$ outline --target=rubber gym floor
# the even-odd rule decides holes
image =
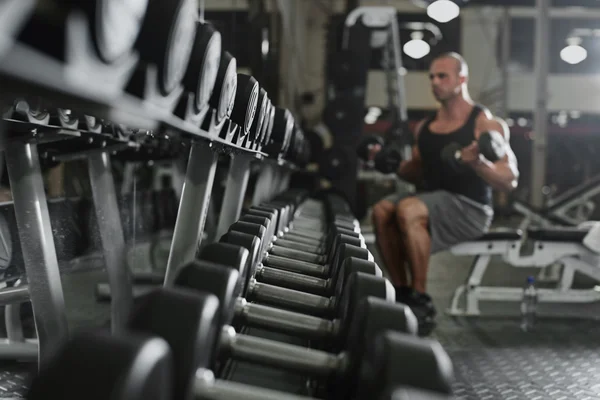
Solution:
[[[442,344],[452,359],[456,378],[455,399],[490,399],[519,400],[524,399],[571,400],[600,399],[600,322],[580,318],[600,315],[600,308],[596,305],[589,307],[553,308],[552,312],[572,315],[570,319],[561,318],[538,320],[536,332],[524,333],[519,330],[518,304],[488,307],[484,310],[498,316],[478,319],[451,318],[443,312],[450,302],[454,289],[466,279],[470,268],[470,258],[442,253],[434,256],[431,262],[428,287],[438,310],[437,327],[432,336]],[[61,267],[70,331],[107,324],[109,317],[108,303],[97,303],[94,294],[95,284],[104,278],[102,258],[93,256]],[[303,379],[278,371],[238,365],[233,379],[249,383],[254,382],[267,387],[301,393],[306,391]],[[0,367],[0,398],[21,398],[25,392],[28,373],[33,366],[5,361]],[[520,286],[532,271],[511,269],[496,259],[484,280],[484,284],[491,284]],[[266,332],[252,331],[257,335],[271,337],[275,336]],[[371,246],[377,260],[377,250]],[[371,228],[365,227],[364,232],[368,233]],[[584,286],[590,282],[581,282]]]

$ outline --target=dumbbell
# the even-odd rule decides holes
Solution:
[[[349,324],[356,315],[356,307],[362,298],[372,296],[391,302],[395,302],[393,287],[384,278],[369,274],[373,263],[353,258],[347,259],[342,267],[341,275],[333,299],[337,306],[335,311],[330,314],[333,319],[325,319],[280,308],[286,301],[278,301],[276,297],[271,297],[276,308],[249,302],[255,300],[260,301],[265,292],[286,295],[290,298],[294,296],[303,296],[286,289],[265,285],[258,287],[252,284],[244,286],[244,277],[248,267],[246,263],[247,250],[220,243],[212,254],[200,254],[200,258],[184,268],[178,284],[215,294],[221,299],[220,286],[216,282],[229,279],[228,268],[237,271],[235,318],[240,325],[254,326],[304,338],[331,341],[341,338],[347,333]],[[416,332],[412,325],[412,317],[407,317],[406,332]],[[217,250],[228,251],[228,257],[214,257]],[[233,256],[238,252],[238,257]]]
[[[484,132],[479,136],[478,143],[480,154],[491,162],[495,162],[506,156],[506,140],[501,132],[493,131],[487,131],[489,132]],[[455,172],[459,173],[465,170],[468,167],[462,163],[462,148],[467,147],[459,143],[454,142],[449,144],[442,149],[442,160]]]
[[[215,295],[199,292],[195,292],[179,287],[171,289],[166,288],[152,292],[142,298],[132,314],[127,327],[130,331],[162,337],[170,344],[174,356],[177,380],[181,381],[186,376],[190,381],[197,373],[198,368],[209,369],[221,360],[228,358],[282,369],[297,373],[323,378],[327,381],[335,398],[348,399],[367,376],[361,376],[361,363],[369,342],[385,341],[385,337],[393,335],[393,346],[386,346],[386,353],[381,355],[379,369],[386,372],[376,377],[378,381],[387,380],[385,388],[397,384],[411,385],[418,383],[405,380],[402,371],[387,370],[387,366],[397,367],[401,363],[405,364],[404,369],[424,366],[421,372],[427,376],[432,383],[427,386],[436,385],[449,391],[451,380],[439,366],[448,357],[440,346],[428,341],[415,341],[412,336],[398,333],[404,324],[401,320],[405,314],[405,306],[369,298],[362,300],[358,313],[372,322],[365,332],[356,324],[348,335],[347,352],[335,354],[237,333],[228,323],[233,315],[233,301],[228,310]],[[184,398],[189,389],[189,383],[179,387],[174,398]],[[410,352],[403,346],[404,342],[410,342]],[[406,363],[408,353],[413,363]],[[406,374],[408,378],[414,379],[414,374]]]
[[[257,104],[259,89],[259,85],[254,77],[247,75],[238,73],[236,79],[236,88],[234,101],[230,116],[219,132],[219,137],[227,142],[231,142],[236,145],[241,145],[248,134],[256,114]]]
[[[358,157],[376,170],[386,174],[388,174],[396,172],[402,160],[402,155],[401,151],[392,145],[385,143],[383,138],[379,136],[369,136],[362,140],[357,148],[357,153]],[[370,152],[373,146],[379,146],[380,150],[375,154],[372,160],[369,158],[371,157]]]
[[[334,255],[330,248],[323,249],[319,247],[315,249],[303,243],[299,243],[299,246],[293,246],[294,240],[287,240],[288,245],[284,246],[279,246],[276,233],[277,226],[274,213],[272,212],[253,209],[242,215],[239,220],[230,227],[230,230],[234,230],[257,235],[261,235],[261,230],[253,225],[259,225],[265,228],[265,232],[264,237],[259,237],[263,244],[262,251],[278,256],[293,258],[299,261],[304,261],[317,264],[325,264],[331,261]],[[354,240],[354,245],[362,247],[367,247],[361,234],[343,228],[333,224],[329,233],[328,239],[332,237],[332,241],[324,243],[333,246],[335,238],[340,234],[343,234]]]
[[[257,107],[257,113],[253,121],[249,132],[244,141],[241,145],[246,148],[253,150],[257,148],[257,145],[261,135],[265,128],[264,125],[267,124],[269,99],[266,91],[261,87],[258,94]]]
[[[256,259],[257,264],[261,262],[265,265],[291,272],[317,277],[324,277],[336,275],[335,274],[340,262],[346,257],[352,256],[368,260],[372,260],[372,254],[362,244],[361,240],[353,237],[342,234],[337,235],[333,258],[328,264],[317,264],[309,262],[296,260],[292,258],[270,254],[264,251],[265,243],[265,228],[261,225],[243,222],[238,222],[233,224],[228,232],[222,237],[220,241],[233,243],[229,233],[234,232],[249,234],[258,239],[260,245],[258,254],[252,254]],[[247,247],[248,243],[241,243],[234,243]]]
[[[316,254],[327,254],[332,238],[331,231],[342,233],[359,238],[361,238],[359,227],[355,224],[341,219],[335,219],[333,223],[330,227],[331,230],[327,234],[311,232],[307,233],[295,228],[290,222],[283,220],[288,212],[286,205],[268,204],[252,207],[246,212],[249,214],[263,216],[269,218],[276,223],[273,229],[277,232],[274,237],[279,238],[278,245]],[[285,228],[290,224],[291,228]],[[270,215],[263,214],[265,212],[269,213]]]
[[[40,400],[52,397],[68,400],[73,400],[86,398],[120,400],[172,400],[172,357],[169,345],[161,338],[131,333],[124,335],[113,335],[105,330],[94,332],[77,333],[55,353],[50,362],[42,366],[31,382],[26,398],[33,400]]]
[[[294,124],[294,119],[289,110],[279,107],[275,107],[273,123],[273,127],[270,138],[261,151],[268,153],[269,157],[278,159],[288,149]]]
[[[276,246],[280,248],[292,249],[300,252],[298,258],[309,262],[326,263],[328,258],[331,254],[331,247],[334,243],[335,235],[343,233],[348,236],[354,237],[359,241],[364,243],[364,239],[360,233],[340,227],[335,224],[331,227],[330,233],[323,242],[316,244],[310,244],[305,242],[300,239],[299,241],[290,236],[286,237],[282,234],[278,216],[281,212],[277,209],[259,206],[250,208],[242,216],[239,221],[244,222],[257,223],[264,226],[267,230],[267,236],[272,238],[270,243],[266,246]],[[307,259],[301,258],[308,252]]]
[[[333,259],[328,270],[322,270],[325,275],[317,276],[291,271],[287,266],[297,267],[298,263],[293,260],[282,259],[267,255],[270,265],[264,265],[261,261],[259,239],[255,236],[239,232],[231,231],[222,237],[221,242],[238,245],[250,250],[253,267],[249,270],[250,278],[254,277],[259,281],[319,295],[327,296],[332,294],[332,290],[336,286],[340,268],[346,258],[353,257],[370,262],[373,260],[371,253],[366,249],[354,246],[350,243],[346,243],[343,235],[338,236],[339,244],[336,252],[337,258]],[[374,268],[367,272],[373,275],[382,276],[381,270],[373,262]],[[212,244],[200,251],[209,255]],[[220,256],[216,252],[215,257]]]
[[[203,260],[214,262],[238,269],[245,284],[242,289],[246,293],[245,297],[266,304],[320,317],[334,317],[338,315],[341,296],[349,273],[357,271],[377,278],[381,278],[373,264],[361,264],[355,261],[348,261],[337,268],[336,274],[329,279],[320,281],[307,279],[300,274],[292,274],[288,272],[279,273],[276,269],[266,270],[254,261],[253,254],[258,246],[257,239],[244,234],[238,234],[236,238],[231,240],[229,244],[235,244],[238,249],[232,248],[225,254],[216,246],[204,248],[199,255]],[[390,282],[384,279],[376,283],[371,295],[391,299]],[[312,285],[316,287],[320,284],[324,295],[315,295],[304,288]],[[270,280],[271,284],[258,281],[257,275],[259,279]],[[249,252],[249,256],[245,258],[242,248]],[[352,256],[344,257],[344,261],[351,259]],[[289,286],[297,288],[292,290]]]
[[[106,331],[77,334],[60,349],[47,367],[42,368],[31,384],[27,399],[40,400],[52,396],[67,400],[73,400],[89,397],[90,393],[99,394],[98,398],[110,398],[114,400],[154,400],[197,399],[296,400],[311,400],[315,398],[302,396],[216,379],[210,369],[214,344],[218,338],[219,301],[214,295],[196,293],[183,289],[162,289],[145,297],[131,319],[129,326],[133,332],[113,335]],[[370,341],[387,343],[393,341],[394,347],[379,360],[388,375],[375,377],[365,374],[359,363],[347,363],[346,369],[355,373],[358,379],[350,380],[345,376],[331,378],[332,392],[339,387],[339,391],[330,399],[364,399],[381,398],[389,392],[389,388],[403,386],[418,387],[424,380],[415,381],[415,376],[427,377],[427,389],[437,387],[447,390],[452,377],[439,367],[448,357],[435,342],[422,340],[416,344],[409,335],[387,331],[372,338]],[[310,356],[314,357],[313,364],[322,364],[330,360],[340,364],[337,357],[321,352],[309,352],[301,348],[306,365]],[[375,387],[364,398],[356,394],[362,386]],[[389,361],[403,364],[395,370],[385,367]],[[385,382],[385,386],[376,386],[370,381],[378,379]],[[89,369],[97,367],[106,372],[98,375]],[[274,344],[278,352],[291,346]],[[168,374],[165,365],[173,364],[172,375]],[[183,318],[178,318],[173,309],[180,310]],[[237,342],[237,350],[249,344]],[[170,352],[165,351],[164,341],[170,346]],[[134,331],[146,332],[160,337],[150,336]],[[261,344],[274,345],[268,341],[261,340]],[[225,341],[231,336],[223,335],[221,340]],[[222,332],[231,333],[230,329],[224,328]],[[295,357],[289,363],[300,362]],[[264,345],[258,352],[265,353]],[[365,302],[364,309],[369,308],[369,303]],[[340,359],[351,358],[343,354]]]
[[[184,94],[179,100],[174,110],[175,115],[195,126],[199,127],[209,108],[209,101],[215,88],[222,52],[222,40],[221,35],[211,24],[201,21],[196,21],[196,32],[189,62],[182,81],[184,88]]]

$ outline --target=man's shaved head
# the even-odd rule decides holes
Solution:
[[[445,52],[435,57],[432,63],[437,60],[444,59],[453,59],[456,63],[457,72],[460,76],[469,77],[469,69],[467,64],[464,58],[459,54],[455,52]]]
[[[457,96],[464,96],[468,95],[467,83],[469,72],[467,64],[463,57],[459,54],[454,52],[447,52],[439,55],[432,61],[429,72],[432,89],[435,98],[442,103],[446,102]]]

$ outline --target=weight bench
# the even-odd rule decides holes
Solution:
[[[594,289],[572,289],[575,272],[579,272],[600,282],[600,254],[591,251],[583,245],[583,241],[588,232],[586,228],[531,228],[527,230],[527,238],[533,241],[533,252],[528,255],[522,255],[523,233],[519,230],[505,230],[491,231],[477,240],[460,244],[450,249],[453,255],[475,256],[467,282],[456,289],[447,314],[454,316],[481,316],[479,305],[480,301],[510,302],[519,302],[522,297],[522,287],[505,287],[481,286],[481,282],[492,256],[501,256],[510,267],[542,268],[557,263],[563,266],[556,288],[538,288],[538,303],[589,303],[600,301],[600,292]],[[464,296],[464,307],[460,304]]]
[[[525,218],[520,227],[522,229],[527,229],[531,223],[541,226],[575,226],[589,219],[595,209],[594,197],[600,194],[600,174],[584,183],[576,186],[549,200],[544,208],[535,208],[524,202],[516,201],[513,206],[516,211],[522,214]]]

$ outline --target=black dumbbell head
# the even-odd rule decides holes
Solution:
[[[289,110],[286,111],[288,111],[287,116],[287,123],[284,143],[282,148],[282,152],[287,152],[291,145],[294,137],[294,134],[295,120],[293,116]]]
[[[214,89],[222,52],[221,47],[222,40],[221,35],[210,23],[197,21],[197,26],[194,43],[189,63],[183,81],[186,91],[190,92],[195,94],[195,103],[196,111],[204,110],[208,105],[208,103]]]
[[[214,89],[209,101],[210,106],[216,110],[216,121],[218,125],[220,123],[226,118],[230,116],[233,108],[237,89],[237,67],[236,60],[229,52],[223,51],[221,56]]]
[[[384,141],[382,137],[377,135],[369,135],[361,140],[357,149],[357,155],[362,161],[367,161],[369,157],[369,151],[371,146],[378,145],[382,147],[384,146]]]
[[[352,272],[347,278],[340,297],[338,297],[339,317],[344,321],[354,321],[352,316],[355,314],[359,304],[364,298],[371,297],[394,303],[396,299],[395,289],[389,280],[360,272]],[[344,346],[349,343],[344,340],[340,340],[340,346]],[[344,331],[349,332],[350,326]],[[356,339],[348,337],[347,340]]]
[[[152,399],[166,399],[171,397],[171,375],[172,363],[170,350],[168,344],[163,339],[132,333],[125,335],[114,335],[107,331],[75,333],[55,354],[49,363],[42,367],[31,383],[26,398],[36,400],[52,398],[83,398],[147,400]],[[104,373],[98,374],[99,367]],[[74,378],[79,384],[73,385]]]
[[[181,81],[186,71],[193,45],[197,18],[198,20],[197,5],[196,0],[176,0],[167,2],[155,1],[149,1],[143,25],[137,40],[136,46],[143,61],[157,64],[159,74],[158,78],[160,89],[165,95],[171,93]]]
[[[254,120],[257,108],[259,89],[259,84],[254,77],[244,74],[237,74],[237,87],[234,105],[231,115],[231,120],[241,128],[244,136],[248,134]]]
[[[398,375],[398,370],[393,368],[402,361],[396,357],[403,357],[405,369],[414,367],[419,362],[407,363],[406,360],[416,360],[410,357],[401,356],[390,349],[390,353],[379,354],[378,364],[376,368],[378,373],[370,377],[361,376],[365,361],[370,355],[368,354],[379,339],[380,335],[385,335],[389,330],[412,339],[418,339],[413,335],[417,328],[417,321],[409,307],[403,304],[387,301],[373,297],[360,298],[354,310],[349,328],[346,332],[346,348],[351,350],[353,354],[348,370],[349,375],[362,378],[349,384],[347,380],[345,386],[341,381],[335,387],[341,398],[348,398],[344,394],[355,393],[358,388],[354,385],[367,385],[374,380],[385,384],[398,383],[402,382],[388,382],[387,379],[403,379],[402,375]],[[373,391],[374,398],[378,398],[375,393],[383,391],[385,388],[369,388]]]
[[[275,108],[269,98],[266,111],[265,122],[263,130],[261,133],[260,145],[263,147],[267,146],[270,140],[272,134],[275,114]]]
[[[439,342],[419,338],[390,329],[372,337],[364,352],[363,364],[360,374],[361,387],[355,392],[359,398],[372,398],[379,398],[378,394],[386,388],[401,385],[405,385],[414,388],[427,390],[436,393],[440,396],[444,394],[451,395],[454,376],[452,361]],[[438,399],[438,397],[425,397],[429,399]],[[405,362],[409,359],[413,362]]]
[[[231,244],[245,248],[249,253],[249,261],[247,265],[247,278],[246,287],[247,289],[249,280],[254,277],[258,265],[262,260],[260,241],[256,236],[241,232],[233,231],[229,231],[220,238],[220,242]]]
[[[257,106],[257,113],[253,121],[251,128],[249,132],[249,138],[252,145],[256,145],[259,141],[261,137],[265,123],[266,123],[268,100],[267,94],[265,90],[261,88],[259,92]]]
[[[485,158],[491,162],[495,162],[503,158],[506,154],[506,141],[504,137],[501,132],[495,131],[489,131],[481,134],[478,141],[479,149],[481,153]]]
[[[219,301],[220,307],[219,326],[227,325],[231,323],[234,317],[235,301],[241,294],[240,289],[240,276],[236,269],[232,268],[225,264],[219,264],[201,260],[196,260],[182,267],[175,281],[175,286],[188,288],[199,292],[210,293],[216,296]]]
[[[391,146],[387,146],[382,148],[374,157],[374,166],[376,170],[381,172],[385,174],[390,174],[396,172],[398,169],[402,160],[402,155],[399,149],[395,148]]]
[[[226,266],[236,270],[240,276],[240,287],[238,291],[240,295],[244,295],[246,291],[246,285],[249,279],[248,272],[249,274],[250,255],[249,251],[245,248],[237,245],[225,243],[212,243],[203,247],[198,254],[197,259],[211,262]]]
[[[135,332],[163,338],[169,344],[173,358],[173,363],[177,368],[172,399],[188,399],[193,390],[193,384],[195,375],[198,368],[211,368],[220,335],[221,328],[219,324],[220,316],[220,308],[219,301],[216,296],[206,293],[202,293],[189,289],[180,287],[176,288],[162,288],[140,297],[137,301],[126,327],[129,332]]]

